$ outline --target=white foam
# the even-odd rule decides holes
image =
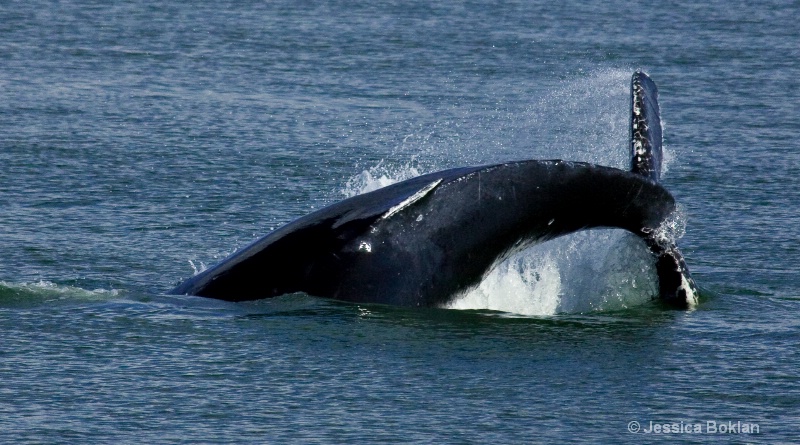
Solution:
[[[539,256],[525,253],[516,255],[497,265],[478,286],[458,297],[447,307],[453,309],[487,309],[525,315],[548,315],[556,313],[560,304],[562,281],[558,267],[549,255]]]
[[[119,291],[115,289],[97,289],[89,290],[73,286],[59,285],[49,281],[41,280],[37,282],[11,283],[0,281],[0,287],[4,287],[8,289],[19,291],[39,297],[46,301],[70,299],[87,300],[105,300],[119,296]]]

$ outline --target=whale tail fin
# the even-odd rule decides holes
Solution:
[[[631,120],[630,124],[631,144],[631,171],[658,182],[660,178],[662,162],[662,130],[660,112],[658,101],[658,90],[653,80],[644,71],[638,70],[633,74],[631,82]]]
[[[631,144],[631,172],[648,178],[656,182],[660,181],[662,162],[662,129],[657,87],[653,80],[643,71],[639,70],[633,74],[631,82],[631,120],[630,124]],[[659,295],[662,302],[669,306],[686,309],[697,305],[697,290],[696,285],[689,272],[682,254],[673,240],[660,237],[657,232],[652,232],[644,239],[656,258],[656,269],[659,279]]]

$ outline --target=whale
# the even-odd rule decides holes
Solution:
[[[619,228],[637,235],[650,251],[659,282],[657,299],[669,308],[688,309],[697,305],[697,288],[680,250],[664,228],[674,216],[677,201],[659,182],[662,162],[662,131],[657,86],[647,74],[639,70],[632,75],[630,134],[631,170],[563,160],[524,160],[487,165],[455,168],[426,174],[337,202],[293,221],[242,248],[215,265],[181,282],[170,293],[240,302],[301,292],[314,296],[359,303],[377,303],[413,307],[444,307],[477,284],[501,261],[529,246],[582,230],[594,228]]]

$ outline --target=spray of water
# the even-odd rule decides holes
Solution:
[[[413,160],[405,164],[398,166],[393,166],[389,165],[382,160],[376,165],[365,170],[349,179],[342,190],[342,194],[347,198],[372,191],[392,184],[401,181],[421,175],[420,169]]]

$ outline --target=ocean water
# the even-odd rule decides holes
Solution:
[[[460,3],[412,2],[102,2],[11,0],[0,3],[0,443],[10,443],[796,443],[800,434],[800,277],[800,39],[798,2],[671,2],[643,5],[617,1]],[[535,158],[586,161],[626,168],[629,75],[641,67],[659,84],[667,161],[663,182],[680,203],[679,242],[703,296],[695,311],[664,311],[650,300],[656,282],[646,252],[627,234],[603,229],[572,235],[529,249],[499,266],[479,287],[446,308],[421,310],[334,302],[300,294],[240,304],[166,294],[175,284],[280,225],[337,200],[419,174],[450,167]]]

